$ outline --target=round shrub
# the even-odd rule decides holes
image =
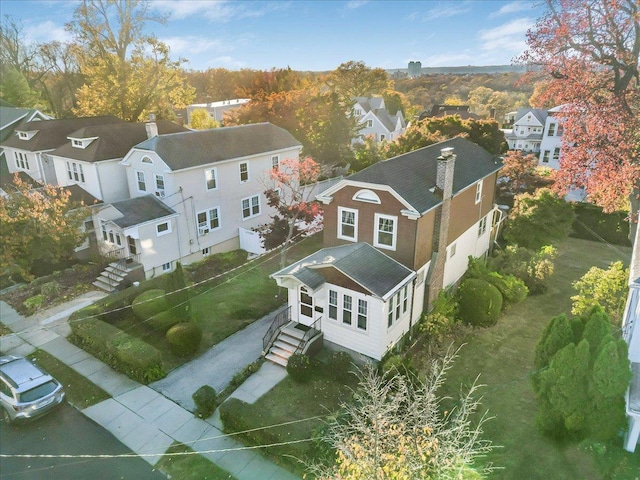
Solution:
[[[289,359],[287,365],[287,371],[294,381],[302,383],[307,381],[311,378],[312,370],[312,363],[310,357],[304,354],[293,354]]]
[[[53,298],[61,294],[62,287],[58,282],[54,281],[49,282],[45,283],[40,287],[40,293],[48,298]]]
[[[196,406],[195,415],[201,418],[207,418],[211,416],[215,410],[218,404],[217,401],[217,394],[214,388],[208,385],[202,385],[197,391],[193,393],[192,397]]]
[[[174,314],[173,310],[166,310],[148,319],[146,322],[150,327],[158,331],[165,333],[172,327],[177,324],[182,320],[178,315]]]
[[[170,306],[166,298],[164,289],[152,289],[144,292],[135,298],[132,303],[132,309],[135,315],[141,320],[145,320],[156,315],[161,312],[168,310]]]
[[[193,322],[177,323],[167,331],[166,338],[172,351],[177,355],[186,356],[194,354],[198,349],[202,336],[202,329],[195,323]]]
[[[502,307],[503,299],[499,289],[484,280],[471,278],[464,281],[461,286],[458,293],[459,310],[459,314],[463,322],[473,325],[485,327],[495,325]]]
[[[347,378],[349,374],[352,362],[352,358],[347,352],[341,351],[335,351],[330,354],[328,359],[327,366],[330,373],[335,379],[339,380],[343,380]]]

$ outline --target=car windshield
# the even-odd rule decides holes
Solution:
[[[55,391],[58,385],[55,381],[52,380],[45,383],[24,392],[20,393],[20,403],[27,403],[36,401],[50,394]]]

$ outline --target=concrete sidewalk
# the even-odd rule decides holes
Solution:
[[[66,322],[71,313],[95,301],[98,291],[39,315],[25,318],[4,302],[0,300],[0,320],[15,333],[0,337],[0,351],[4,354],[27,355],[37,348],[46,351],[109,393],[113,397],[81,411],[110,432],[119,440],[154,466],[170,445],[177,441],[189,446],[240,480],[293,480],[299,478],[268,460],[256,450],[248,449],[242,444],[222,432],[218,412],[205,421],[197,418],[187,409],[148,386],[141,385],[116,371],[66,340],[70,329]],[[231,395],[252,403],[286,376],[286,369],[275,365],[265,364]],[[209,380],[195,374],[192,381],[181,382],[174,390],[169,380],[163,385],[170,392],[181,388],[191,400],[191,394]],[[261,352],[255,358],[253,351],[244,344],[240,350],[247,351],[244,360],[236,359],[238,372],[257,359]],[[174,377],[184,379],[188,373],[210,368],[210,357],[205,354],[192,370],[185,368],[183,373]],[[231,352],[222,341],[213,357],[218,359],[222,352]],[[227,372],[224,378],[216,376],[215,382],[224,382],[230,374],[229,381],[235,373]],[[251,337],[258,335],[262,325],[248,331]],[[230,340],[234,349],[241,344],[239,338]],[[255,340],[246,338],[247,344]],[[178,399],[184,403],[183,394]]]

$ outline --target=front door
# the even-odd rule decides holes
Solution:
[[[299,292],[299,309],[300,323],[307,325],[313,325],[313,298],[310,293],[305,286],[301,286]]]

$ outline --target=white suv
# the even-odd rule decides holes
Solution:
[[[0,408],[3,421],[8,423],[36,418],[48,412],[62,403],[65,395],[61,384],[27,359],[10,355],[0,357]]]

